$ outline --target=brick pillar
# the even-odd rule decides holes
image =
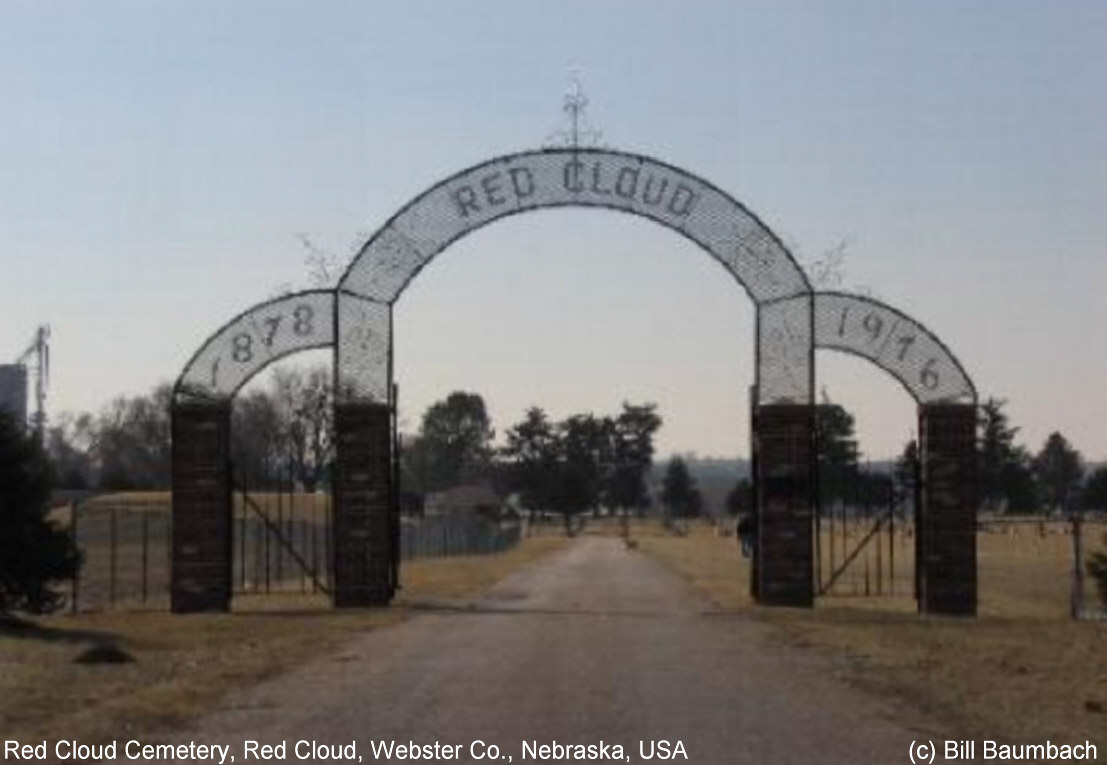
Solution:
[[[963,615],[975,615],[977,607],[976,530],[977,495],[976,408],[970,404],[931,404],[919,408],[919,429],[921,476],[921,502],[917,510],[919,610],[924,613]]]
[[[815,483],[814,478],[814,408],[809,405],[767,405],[758,407],[755,420],[755,453],[758,524],[756,576],[756,597],[764,605],[812,607],[814,598],[813,577],[813,516]]]
[[[232,592],[232,487],[230,471],[230,402],[174,404],[171,411],[172,457],[171,477],[172,491],[171,609],[175,613],[229,610]]]
[[[395,575],[394,504],[392,494],[392,447],[391,414],[389,407],[383,404],[348,403],[335,406],[336,457],[334,483],[334,559],[334,606],[351,607],[385,605],[391,601],[396,588]]]

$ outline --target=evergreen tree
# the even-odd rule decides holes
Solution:
[[[52,586],[56,582],[71,578],[78,568],[79,559],[68,534],[46,518],[52,486],[51,466],[40,446],[6,412],[0,411],[0,613],[21,610],[37,613],[47,612],[59,606],[63,599]]]
[[[611,464],[608,449],[611,439],[612,421],[608,418],[598,418],[590,414],[572,416],[557,425],[557,464],[555,468],[551,500],[555,510],[563,515],[567,532],[571,531],[573,518],[590,509],[595,509],[600,503],[602,489],[606,477],[605,466]]]
[[[696,517],[702,509],[702,497],[699,492],[684,460],[678,456],[674,456],[669,462],[663,480],[662,501],[670,516],[676,518]]]
[[[1023,453],[1019,460],[1011,463],[1005,468],[1002,479],[1004,494],[1006,501],[1006,510],[1007,514],[1027,515],[1037,512],[1041,503],[1039,486],[1032,471],[1029,458]]]
[[[1107,512],[1107,467],[1099,467],[1089,476],[1082,491],[1081,504],[1084,509]]]
[[[1033,512],[1037,507],[1037,491],[1029,455],[1023,447],[1015,444],[1015,438],[1020,428],[1011,426],[1007,414],[1002,410],[1007,401],[990,397],[981,407],[979,420],[981,436],[979,443],[978,460],[981,507],[986,511],[994,512],[1004,509],[1009,513],[1023,514]]]
[[[1102,511],[1107,511],[1107,467],[1100,467],[1094,471],[1085,484],[1082,497],[1082,506],[1086,509]],[[1087,571],[1096,583],[1101,602],[1107,608],[1107,551],[1107,534],[1104,534],[1102,540],[1103,547],[1098,551],[1091,554],[1087,564]]]
[[[918,480],[918,468],[919,458],[917,441],[912,439],[905,446],[903,451],[897,459],[893,469],[893,480],[898,494],[902,497],[907,497],[913,504]]]
[[[524,419],[506,431],[506,443],[500,453],[507,462],[508,485],[510,489],[519,493],[520,504],[533,513],[540,510],[552,509],[553,476],[557,466],[559,449],[557,434],[545,411],[538,407],[531,407],[525,414]]]
[[[726,508],[729,515],[734,516],[742,515],[752,511],[754,502],[752,483],[747,477],[739,480],[727,495],[726,500]]]
[[[1034,459],[1033,468],[1046,506],[1052,511],[1067,508],[1069,502],[1077,498],[1075,492],[1081,483],[1084,471],[1083,460],[1078,451],[1058,432],[1053,432],[1047,439],[1041,450]]]
[[[648,503],[646,476],[652,464],[654,451],[653,436],[663,423],[654,404],[634,405],[624,402],[621,413],[613,420],[612,443],[609,451],[612,462],[604,492],[604,501],[608,507],[621,510],[625,513],[632,509],[641,515]]]
[[[824,504],[845,499],[858,474],[859,451],[854,429],[855,425],[853,417],[843,406],[829,402],[824,391],[823,402],[816,407],[816,453],[820,498]]]
[[[1096,582],[1097,588],[1102,604],[1107,608],[1107,553],[1101,551],[1096,552],[1091,555],[1087,564],[1087,569],[1092,578]],[[1107,534],[1105,534],[1103,540],[1104,544],[1107,545]]]

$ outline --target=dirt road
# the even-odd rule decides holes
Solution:
[[[558,750],[551,745],[595,745],[595,754],[619,757],[608,761],[644,762],[652,742],[666,741],[680,763],[906,763],[910,741],[937,737],[893,721],[887,706],[837,683],[828,658],[775,644],[766,628],[740,616],[711,614],[680,579],[615,539],[582,538],[561,553],[500,583],[483,601],[459,606],[428,606],[423,614],[398,626],[364,635],[335,656],[323,657],[293,673],[235,696],[179,740],[227,744],[237,763],[247,761],[243,740],[286,745],[285,758],[296,761],[298,740],[348,747],[330,754],[349,754],[352,741],[362,762],[400,762],[406,759],[373,756],[372,741],[422,745],[418,760],[473,762],[492,745],[499,746],[500,762],[575,761],[578,750]],[[460,745],[455,753],[433,744]],[[655,744],[653,762],[664,752]]]

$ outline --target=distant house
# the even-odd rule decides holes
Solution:
[[[424,515],[430,517],[458,517],[463,516],[480,517],[492,520],[499,520],[504,513],[504,501],[486,485],[461,485],[439,492],[427,494],[424,506]]]

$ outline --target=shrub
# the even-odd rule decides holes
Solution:
[[[73,547],[69,534],[46,518],[52,486],[50,464],[39,444],[25,433],[23,427],[5,412],[0,411],[0,614],[17,610],[35,613],[49,612],[62,604],[63,599],[51,585],[55,582],[71,578],[79,567],[79,557]]]

